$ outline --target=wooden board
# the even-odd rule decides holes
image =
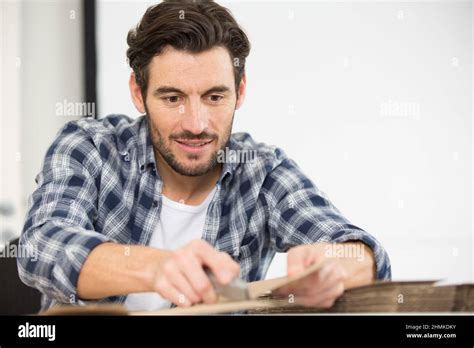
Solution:
[[[221,297],[217,304],[198,304],[191,307],[179,307],[155,311],[143,311],[127,312],[124,306],[118,304],[106,305],[66,306],[58,306],[39,314],[44,315],[132,315],[139,316],[162,315],[208,315],[228,313],[272,314],[297,313],[319,313],[324,312],[333,313],[388,312],[442,312],[463,311],[472,312],[474,308],[474,284],[469,284],[445,286],[436,286],[435,280],[393,282],[387,281],[377,281],[371,284],[358,287],[348,288],[331,309],[312,308],[304,307],[291,302],[286,298],[277,298],[271,294],[274,290],[305,278],[322,267],[322,264],[311,266],[301,273],[291,277],[284,277],[248,283],[250,299],[242,301],[231,301]],[[400,295],[404,296],[400,303]]]

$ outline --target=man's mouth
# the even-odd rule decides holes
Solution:
[[[187,152],[194,153],[202,152],[203,151],[209,147],[209,146],[213,141],[213,139],[195,139],[191,140],[183,139],[175,139],[176,142],[181,149]]]
[[[176,141],[181,144],[188,146],[197,147],[206,145],[212,142],[213,141],[212,139],[198,140],[183,140],[177,139]]]

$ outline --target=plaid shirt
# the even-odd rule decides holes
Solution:
[[[99,244],[109,241],[120,243],[147,245],[160,218],[162,181],[156,169],[153,148],[148,131],[147,119],[143,116],[135,120],[122,115],[112,115],[100,120],[84,119],[67,123],[48,150],[41,171],[36,178],[37,188],[30,197],[29,208],[20,241],[21,247],[35,251],[28,256],[18,258],[19,274],[24,283],[40,290],[43,295],[41,308],[46,309],[58,302],[84,304],[89,302],[77,298],[76,291],[79,272],[89,253]],[[208,209],[202,238],[219,250],[229,254],[241,265],[241,277],[248,282],[263,279],[276,252],[285,252],[293,246],[318,242],[362,241],[372,249],[375,256],[378,279],[389,279],[391,275],[389,258],[380,243],[372,236],[360,228],[350,224],[323,194],[280,149],[255,142],[246,132],[231,135],[227,148],[237,152],[254,151],[257,155],[254,160],[243,163],[229,160],[225,163],[213,198]],[[123,303],[127,296],[115,296],[98,301]]]

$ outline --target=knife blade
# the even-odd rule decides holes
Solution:
[[[229,284],[225,285],[220,284],[215,276],[210,269],[205,269],[205,271],[211,282],[211,283],[215,290],[217,294],[222,296],[229,300],[236,301],[246,300],[250,299],[250,296],[247,283],[243,280],[239,278],[234,278]]]

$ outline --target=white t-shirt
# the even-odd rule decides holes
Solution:
[[[208,207],[214,195],[216,188],[214,188],[207,198],[199,206],[193,206],[173,201],[163,195],[163,202],[160,215],[160,220],[155,229],[148,246],[167,250],[175,250],[185,245],[192,240],[201,239],[204,227]],[[129,294],[124,304],[128,310],[156,310],[170,307],[171,303],[163,298],[157,293],[149,292],[151,293],[137,293]]]

